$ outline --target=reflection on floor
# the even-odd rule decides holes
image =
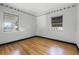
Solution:
[[[45,38],[35,37],[33,38],[28,39],[21,41],[20,41],[13,43],[1,46],[0,47],[0,55],[78,55],[78,53],[77,48],[73,45],[60,42],[52,40],[49,40]]]

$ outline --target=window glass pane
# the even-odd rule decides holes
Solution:
[[[9,32],[14,31],[18,31],[18,16],[16,15],[11,14],[7,13],[4,13],[4,25],[3,23],[4,27],[4,32]]]
[[[54,31],[62,31],[63,30],[63,26],[62,28],[63,24],[62,22],[63,18],[62,20],[63,17],[62,16],[58,16],[56,17],[52,17],[51,19],[51,23]]]
[[[62,16],[57,16],[59,17],[52,17],[52,27],[62,27]]]

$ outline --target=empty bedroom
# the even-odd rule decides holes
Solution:
[[[79,33],[79,4],[77,3],[0,3],[0,55],[78,55],[79,53],[79,35],[78,37]]]

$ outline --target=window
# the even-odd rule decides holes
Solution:
[[[62,29],[63,25],[62,23],[63,21],[62,22],[63,16],[56,16],[58,17],[53,17],[51,18],[52,26],[54,30],[63,30],[63,27]]]
[[[4,29],[3,27],[4,31],[5,32],[9,32],[18,31],[19,29],[18,30],[19,26],[19,22],[18,17],[19,16],[7,13],[4,13],[4,24],[3,22]]]

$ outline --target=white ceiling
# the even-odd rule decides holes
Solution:
[[[69,6],[73,4],[74,3],[6,3],[6,4],[11,6],[22,10],[33,14],[37,16],[38,15],[41,13],[45,13],[47,11],[55,9]]]

